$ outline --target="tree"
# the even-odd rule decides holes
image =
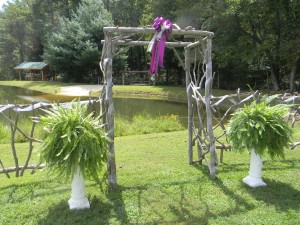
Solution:
[[[47,42],[43,57],[56,72],[65,74],[69,78],[74,81],[87,81],[86,75],[92,75],[96,73],[99,74],[98,65],[100,57],[101,44],[101,40],[103,37],[103,26],[112,25],[112,19],[111,14],[107,12],[102,2],[95,0],[84,0],[79,6],[77,10],[71,14],[71,18],[69,19],[65,17],[61,18],[57,32],[53,33]]]
[[[1,31],[2,35],[0,37],[0,52],[1,68],[4,73],[11,77],[12,72],[11,72],[16,65],[17,64],[24,61],[28,59],[27,57],[31,50],[31,42],[30,35],[31,31],[30,20],[30,9],[29,5],[25,2],[21,1],[16,1],[14,4],[10,3],[5,7],[5,11],[1,13],[0,17],[1,21]]]
[[[287,70],[296,71],[291,68],[296,68],[299,63],[298,57],[299,55],[298,39],[296,35],[299,34],[299,27],[295,24],[299,23],[299,3],[296,1],[291,1],[277,0],[274,4],[274,1],[258,1],[242,0],[227,2],[224,8],[225,10],[213,19],[214,30],[216,30],[215,47],[216,45],[216,60],[221,67],[229,69],[229,65],[239,68],[246,68],[246,73],[248,76],[255,71],[262,76],[264,70],[271,75],[271,80],[273,84],[273,90],[279,90],[285,88],[286,85],[284,81],[294,77],[296,72],[291,72],[290,78]],[[290,62],[292,58],[295,59],[292,64]],[[295,47],[292,50],[291,46]],[[291,80],[290,83],[295,83]]]

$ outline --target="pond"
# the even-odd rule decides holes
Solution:
[[[114,98],[115,114],[125,119],[132,119],[134,115],[143,113],[147,113],[153,117],[169,115],[173,114],[178,115],[183,125],[187,125],[187,104],[183,103],[179,103],[162,100],[143,99],[131,98]],[[6,86],[1,86],[0,93],[0,104],[3,105],[7,102],[12,104],[16,101],[17,104],[27,104],[33,102],[58,102],[56,101],[65,102],[70,101],[74,99],[74,97],[68,96],[55,95],[47,94],[41,92],[28,90],[22,88]],[[81,97],[81,100],[87,100],[89,97]]]

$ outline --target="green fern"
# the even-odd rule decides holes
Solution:
[[[97,118],[93,118],[92,114],[87,115],[87,106],[82,105],[78,102],[72,102],[72,107],[66,108],[57,105],[53,105],[53,109],[45,110],[46,115],[41,117],[40,120],[48,134],[40,147],[41,151],[41,161],[46,163],[50,170],[58,175],[58,177],[68,179],[73,178],[75,171],[79,167],[84,177],[98,181],[101,170],[106,161],[107,151],[107,143],[108,139],[100,126]]]
[[[259,102],[255,101],[249,105],[245,105],[244,108],[238,110],[233,114],[229,124],[228,135],[228,139],[234,150],[242,151],[246,149],[254,149],[257,154],[262,156],[267,153],[273,159],[276,157],[284,158],[284,149],[288,147],[292,137],[292,129],[282,117],[287,113],[287,105],[279,105],[271,106],[269,105],[273,99],[272,96],[268,98],[264,98]]]

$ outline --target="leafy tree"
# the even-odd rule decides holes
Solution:
[[[274,4],[274,1],[258,1],[243,0],[239,1],[224,1],[225,6],[223,12],[213,18],[213,29],[216,33],[215,43],[216,59],[218,66],[228,71],[231,66],[237,69],[244,78],[246,73],[248,78],[254,73],[260,74],[265,81],[267,78],[264,74],[270,74],[274,90],[285,88],[285,84],[284,80],[288,80],[289,76],[287,72],[291,67],[290,58],[296,59],[293,65],[298,64],[299,49],[296,45],[298,38],[293,35],[298,35],[299,28],[294,25],[296,21],[299,21],[299,4],[294,1],[289,1],[277,0]],[[288,57],[287,49],[292,53],[293,57]],[[295,49],[287,48],[292,45]],[[245,71],[240,69],[245,67]]]
[[[15,0],[17,1],[11,2],[3,6],[3,11],[0,11],[1,26],[0,47],[0,58],[1,66],[0,70],[2,79],[12,79],[15,72],[13,69],[16,65],[24,61],[40,61],[43,53],[43,47],[49,33],[51,34],[57,26],[59,16],[68,16],[68,12],[76,8],[80,2],[79,0],[67,1],[60,1],[56,0],[52,1],[44,0]]]
[[[96,0],[84,0],[79,6],[76,12],[73,12],[70,19],[64,17],[60,19],[60,23],[57,32],[53,33],[47,42],[43,57],[57,72],[65,74],[74,81],[86,81],[86,73],[91,76],[95,74],[99,74],[98,65],[100,57],[101,41],[103,37],[103,26],[112,25],[112,19],[111,15],[104,7],[103,3]]]
[[[7,78],[11,78],[11,75],[14,67],[19,63],[24,61],[28,59],[27,57],[31,50],[31,30],[30,21],[30,9],[29,5],[25,2],[21,1],[16,1],[14,4],[10,3],[3,9],[5,9],[0,15],[1,23],[0,27],[1,31],[0,42],[0,51],[1,69]]]

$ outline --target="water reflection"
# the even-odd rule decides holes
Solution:
[[[114,98],[115,112],[118,116],[119,115],[124,118],[128,119],[132,119],[133,115],[134,115],[146,112],[147,113],[154,117],[168,115],[172,115],[172,114],[180,116],[180,120],[185,121],[187,116],[187,105],[183,103],[179,103],[166,101],[162,100],[137,99],[133,98]]]

